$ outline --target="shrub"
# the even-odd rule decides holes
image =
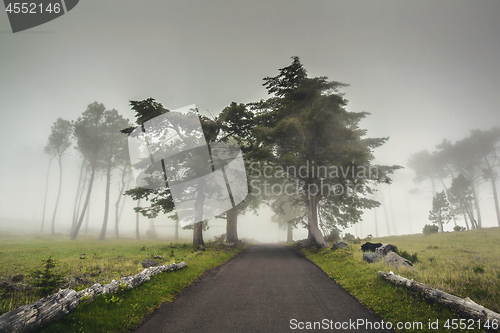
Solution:
[[[461,231],[465,231],[466,229],[467,228],[463,227],[457,225],[457,226],[454,227],[454,231],[458,231],[457,232]]]
[[[355,236],[349,233],[346,233],[343,238],[346,241],[351,241],[351,242],[355,240]]]
[[[423,229],[423,233],[426,235],[429,235],[434,233],[438,233],[439,230],[438,226],[434,225],[425,225]]]
[[[339,230],[335,228],[330,231],[330,233],[326,236],[325,240],[328,242],[332,243],[341,239]]]
[[[62,274],[56,273],[53,270],[57,265],[58,262],[51,257],[53,256],[49,256],[48,259],[41,261],[45,264],[42,269],[36,269],[32,271],[29,275],[33,280],[32,285],[38,288],[43,296],[46,296],[53,293],[57,291],[57,290],[64,281]]]
[[[411,254],[406,251],[399,252],[398,250],[397,254],[405,259],[406,259],[414,263],[418,262],[418,258],[417,253]]]

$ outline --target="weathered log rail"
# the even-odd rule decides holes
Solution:
[[[150,267],[135,275],[124,277],[117,281],[113,280],[109,284],[103,285],[96,283],[91,287],[78,292],[74,290],[68,289],[61,290],[57,293],[45,297],[34,302],[11,311],[0,316],[0,333],[16,333],[25,332],[42,326],[59,319],[73,311],[79,304],[82,298],[89,302],[100,294],[114,293],[122,288],[126,288],[131,289],[144,283],[150,280],[150,277],[158,274],[162,272],[178,270],[186,266],[186,262],[180,262],[182,263]]]
[[[492,311],[474,302],[469,298],[464,299],[444,292],[413,280],[402,277],[391,272],[389,273],[379,271],[378,275],[384,279],[398,286],[403,286],[412,291],[417,292],[434,301],[455,310],[466,317],[485,322],[489,320],[490,323],[495,322],[500,326],[500,314]],[[489,329],[493,332],[500,332],[500,329]]]

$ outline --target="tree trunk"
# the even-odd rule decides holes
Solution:
[[[177,219],[175,219],[175,241],[178,241],[179,237],[179,220]]]
[[[203,233],[203,222],[199,222],[194,224],[193,239],[193,245],[197,250],[200,246],[204,246]]]
[[[497,222],[500,228],[500,210],[498,198],[498,195],[496,187],[496,177],[497,179],[495,172],[491,167],[486,157],[484,157],[487,166],[488,174],[490,181],[491,181],[494,198],[495,207],[497,219]]]
[[[115,204],[115,236],[118,240],[119,238],[119,231],[118,227],[120,218],[119,210],[120,204],[126,184],[125,183],[125,177],[127,169],[127,165],[125,165],[125,166],[122,173],[121,185],[119,188],[119,193],[118,198]]]
[[[318,196],[313,194],[309,193],[308,208],[308,227],[311,237],[309,244],[312,245],[313,243],[319,248],[324,248],[331,246],[325,241],[323,236],[321,232],[318,227],[317,218],[317,204]]]
[[[99,238],[99,240],[105,240],[105,237],[107,226],[109,211],[109,204],[111,176],[111,167],[109,164],[107,168],[106,179],[106,184],[105,205],[105,209],[104,214],[103,223],[101,231]]]
[[[226,226],[226,241],[229,243],[234,243],[239,242],[238,236],[237,233],[237,224],[238,212],[237,208],[234,207],[226,212],[226,217],[227,221]]]
[[[391,214],[391,218],[393,223],[393,226],[395,235],[397,235],[396,225],[393,212],[392,196],[391,195],[390,187],[388,187],[389,201]]]
[[[96,169],[95,165],[92,165],[91,175],[89,180],[89,184],[88,188],[85,202],[79,219],[74,231],[73,232],[70,239],[75,240],[79,232],[79,230],[83,222],[84,217],[88,206],[92,189],[95,173],[95,169]]]
[[[53,159],[53,157],[52,157],[49,162],[49,165],[47,171],[46,179],[45,192],[43,208],[43,212],[41,226],[41,231],[39,232],[43,233],[45,216],[46,205],[48,190],[48,186],[49,178],[51,163]]]
[[[442,177],[439,178],[443,187],[445,195],[446,200],[448,203],[450,207],[452,207],[452,203],[450,202],[449,197],[448,189],[447,189]],[[454,221],[454,226],[458,226],[457,225],[456,219],[454,215],[452,215],[453,223]]]
[[[497,217],[497,221],[500,228],[500,209],[499,204],[497,191],[495,181],[496,180],[492,179],[492,186],[494,197],[496,213]]]
[[[55,233],[55,219],[58,207],[58,205],[60,197],[62,181],[62,167],[61,156],[59,156],[58,161],[59,168],[60,172],[59,183],[58,189],[58,193],[54,210],[52,220],[51,230],[51,234],[54,235]]]
[[[486,321],[499,323],[500,319],[500,314],[494,312],[474,302],[468,298],[464,299],[458,297],[430,287],[424,284],[393,274],[379,271],[378,275],[384,279],[396,285],[405,287],[410,290],[421,294],[435,302],[446,306],[457,311],[467,317],[476,320],[480,319],[484,322]],[[494,331],[498,331],[495,328]]]
[[[140,240],[140,236],[139,223],[140,212],[137,212],[136,215],[136,239],[139,240]],[[138,199],[137,206],[138,207],[140,207],[140,199]]]
[[[471,181],[471,186],[473,193],[474,206],[476,210],[477,214],[477,225],[478,229],[481,229],[482,227],[482,221],[480,209],[479,205],[479,201],[478,199],[476,190],[472,180]]]
[[[88,165],[85,171],[82,186],[79,194],[78,205],[77,209],[76,210],[75,227],[78,219],[78,217],[81,213],[81,207],[83,198],[85,193],[85,189],[87,185],[88,177],[89,166]],[[88,213],[87,211],[87,215],[88,217]],[[88,207],[87,210],[89,209]],[[73,227],[72,230],[74,229]]]
[[[84,234],[88,234],[88,230],[89,224],[90,212],[91,204],[89,201],[89,205],[88,205],[85,219],[85,223],[84,230],[83,229]]]
[[[287,243],[289,243],[293,242],[293,224],[290,222],[288,222],[287,225]]]
[[[385,203],[384,197],[382,193],[382,191],[380,191],[381,196],[382,204],[384,211],[384,212],[386,223],[388,234],[388,236],[391,236],[391,234],[390,230],[388,217],[387,210]]]
[[[198,249],[200,246],[204,246],[203,233],[203,207],[205,198],[204,189],[205,185],[203,180],[200,179],[197,190],[197,196],[195,204],[195,221],[201,221],[194,224],[193,237],[193,246]]]
[[[79,177],[76,193],[74,202],[73,213],[72,224],[71,231],[73,231],[76,224],[78,213],[77,209],[78,207],[78,198],[81,197],[80,194],[80,189],[82,185],[83,172],[85,165],[86,160],[84,159],[82,162]]]

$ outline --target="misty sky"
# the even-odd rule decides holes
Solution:
[[[74,121],[94,100],[132,119],[129,101],[153,97],[170,110],[195,103],[205,115],[216,114],[233,101],[244,103],[267,98],[262,77],[278,75],[278,69],[290,65],[292,56],[299,56],[310,76],[325,76],[351,85],[343,89],[350,111],[365,111],[372,114],[361,123],[371,137],[390,137],[389,142],[375,152],[377,163],[405,165],[410,154],[426,149],[430,151],[445,138],[455,141],[466,137],[472,129],[489,129],[500,124],[500,1],[399,1],[334,1],[258,0],[248,1],[82,0],[73,10],[58,19],[24,32],[12,34],[6,12],[0,12],[0,113],[3,126],[0,132],[0,216],[13,216],[7,212],[18,204],[21,198],[30,198],[23,209],[31,211],[27,219],[41,214],[40,198],[43,194],[43,180],[48,166],[43,151],[53,122],[59,117]],[[412,170],[406,168],[395,175],[394,187],[383,191],[385,203],[391,202],[397,233],[410,233],[408,219],[414,223],[413,232],[421,232],[431,206],[431,195],[409,196],[408,191],[417,186],[424,192],[428,190],[425,184],[414,185]],[[362,234],[373,233],[373,212],[366,212],[365,222],[354,231]],[[251,235],[251,217],[247,214],[240,225],[240,236]],[[387,234],[383,209],[377,209],[380,236]],[[485,187],[483,209],[485,216],[494,212]],[[69,207],[77,183],[68,178],[67,185]],[[496,220],[485,221],[484,226],[496,226]],[[77,158],[69,168],[76,169]]]

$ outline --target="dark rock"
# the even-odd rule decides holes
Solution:
[[[398,268],[404,267],[413,270],[415,270],[412,263],[408,260],[400,256],[393,252],[389,252],[384,258],[384,262],[388,265]]]
[[[364,253],[363,254],[363,260],[364,260],[369,263],[374,263],[379,261],[383,258],[382,257],[379,253],[375,252],[366,252]]]
[[[375,250],[379,247],[383,245],[382,243],[373,243],[367,242],[361,246],[361,250],[364,252],[375,252]]]
[[[377,252],[381,254],[382,256],[386,256],[389,252],[394,252],[394,253],[398,252],[398,248],[395,246],[391,244],[383,244],[383,245],[377,248],[376,251]]]
[[[346,242],[342,240],[338,240],[340,241],[337,241],[333,244],[332,249],[333,250],[339,249],[342,248],[346,248],[350,246],[349,243]]]
[[[151,267],[153,266],[157,266],[161,264],[158,261],[150,259],[145,259],[147,260],[142,261],[142,266],[145,268]]]

